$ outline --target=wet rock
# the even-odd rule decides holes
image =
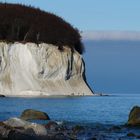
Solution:
[[[85,127],[79,126],[81,125],[77,125],[72,128],[72,129],[74,133],[77,133],[85,129],[83,128]]]
[[[134,106],[130,112],[129,117],[127,124],[127,125],[136,126],[140,126],[140,107],[136,106]]]
[[[91,138],[87,140],[97,140],[97,138],[95,137]]]
[[[12,129],[12,127],[8,126],[2,122],[0,122],[0,136],[3,138],[8,138],[8,135],[9,133]]]
[[[28,135],[35,136],[36,135],[33,129],[31,128],[26,128],[28,129],[24,130],[24,133]]]
[[[96,134],[91,137],[92,138],[87,138],[87,140],[113,140],[115,139],[110,139],[109,137],[109,139],[105,136],[101,134]]]
[[[63,133],[59,133],[55,135],[54,138],[56,140],[67,140],[67,139],[66,135],[65,137]]]
[[[72,128],[74,132],[75,131],[79,131],[84,130],[84,127],[79,125],[77,125]]]
[[[55,122],[53,121],[49,121],[51,122],[47,122],[49,123],[45,125],[45,128],[51,130],[58,130],[56,129],[60,126]]]
[[[140,135],[139,135],[135,137],[138,139],[140,139]]]
[[[4,124],[10,127],[15,128],[19,128],[24,127],[29,124],[31,123],[26,121],[25,121],[18,118],[11,118],[3,122]]]
[[[0,122],[0,127],[4,125],[6,125],[2,122]]]
[[[49,115],[48,117],[47,113],[36,110],[30,109],[26,109],[28,110],[24,110],[21,115],[20,118],[24,120],[50,120]]]
[[[0,98],[7,97],[5,95],[1,95],[0,93]]]
[[[134,137],[137,136],[133,133],[131,132],[126,135],[130,137]]]
[[[18,118],[12,118],[8,120],[3,123],[6,124],[6,125],[16,129],[19,129],[20,127],[20,131],[22,127],[22,132],[25,128],[24,134],[27,130],[32,129],[36,135],[47,135],[47,131],[45,127],[42,125],[34,123],[32,123],[22,120]]]
[[[121,130],[121,127],[119,126],[114,126],[109,129],[111,131],[117,131]]]
[[[34,130],[35,134],[38,135],[42,135],[40,136],[45,135],[47,135],[47,131],[45,127],[42,125],[34,123],[32,123],[30,124],[26,126],[25,125],[25,129],[29,129],[29,128]]]
[[[37,137],[33,136],[23,133],[13,130],[9,132],[8,136],[8,140],[39,140]]]
[[[4,138],[3,138],[0,134],[0,140],[8,140]]]

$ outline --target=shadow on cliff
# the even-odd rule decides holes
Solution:
[[[86,76],[86,68],[84,60],[82,59],[84,67],[83,78],[85,82],[88,87],[92,92],[94,95],[94,92],[90,87],[87,81]]]

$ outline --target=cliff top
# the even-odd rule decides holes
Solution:
[[[68,46],[73,49],[74,47],[81,55],[83,51],[83,46],[81,42],[81,37],[78,30],[74,28],[68,23],[61,18],[51,13],[46,12],[39,9],[28,6],[26,6],[18,4],[14,4],[0,3],[0,40],[11,41],[21,41],[25,42],[44,43],[52,44],[57,46],[61,49],[63,49],[63,46]]]

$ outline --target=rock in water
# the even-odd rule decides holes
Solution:
[[[32,129],[34,133],[34,134],[44,136],[42,135],[47,135],[47,131],[45,127],[42,125],[35,123],[31,123],[18,118],[12,118],[8,120],[3,123],[12,128],[20,128],[21,129],[22,128],[26,130]]]
[[[8,140],[40,140],[38,139],[37,138],[36,136],[29,135],[25,133],[25,134],[15,130],[11,130],[8,135]]]
[[[28,110],[24,110],[23,113],[22,113],[20,118],[24,120],[50,120],[49,116],[44,112],[39,111],[31,109],[26,109]]]
[[[87,95],[93,95],[92,91],[90,90],[85,81],[83,60],[80,54],[75,50],[72,51],[69,47],[64,46],[64,50],[60,51],[57,46],[52,45],[43,43],[42,44],[28,43],[24,44],[20,43],[7,43],[1,42],[0,45],[0,93],[6,96],[20,96],[18,97],[25,96],[29,97],[36,96],[54,96],[63,95],[67,96],[72,95],[80,96]]]
[[[140,107],[136,106],[134,106],[130,112],[129,117],[127,124],[128,125],[135,126],[139,125],[140,127]]]
[[[6,97],[5,96],[0,94],[0,98]]]

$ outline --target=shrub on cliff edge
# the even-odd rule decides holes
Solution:
[[[59,46],[62,50],[62,46],[66,45],[73,49],[74,47],[81,55],[83,51],[83,46],[81,42],[81,37],[77,29],[74,28],[68,23],[61,18],[53,14],[35,8],[22,5],[18,4],[14,4],[0,3],[0,40],[13,41],[33,42],[38,43],[45,42],[43,43],[53,44]]]

